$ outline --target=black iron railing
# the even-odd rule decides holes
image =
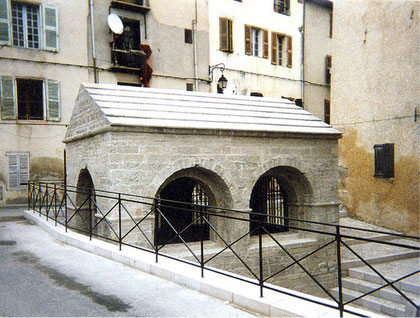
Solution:
[[[363,316],[359,313],[354,311],[345,306],[387,287],[391,288],[404,298],[409,306],[413,306],[414,312],[419,310],[417,304],[398,287],[397,283],[420,273],[419,269],[392,280],[388,279],[352,247],[352,241],[362,241],[375,243],[381,246],[393,246],[419,254],[419,237],[331,224],[276,216],[283,219],[279,224],[286,224],[288,230],[293,233],[305,233],[316,237],[316,243],[309,246],[304,253],[297,253],[282,241],[282,237],[266,229],[272,227],[259,213],[255,213],[207,206],[196,207],[192,204],[113,192],[100,190],[69,186],[62,182],[40,182],[28,181],[28,209],[64,226],[66,230],[70,229],[118,244],[120,251],[123,245],[132,247],[155,254],[157,263],[160,256],[166,257],[201,268],[201,274],[204,278],[205,270],[236,278],[258,286],[261,298],[265,289],[276,291],[332,308],[337,309],[341,317],[345,312]],[[381,286],[354,298],[345,300],[343,296],[343,251],[349,253],[384,281]],[[309,297],[281,288],[269,282],[290,275],[291,269],[297,267],[301,274],[314,283],[329,302],[321,298]],[[329,255],[334,261],[335,269],[328,274],[333,275],[338,294],[331,293],[331,285],[322,280],[323,274],[315,273],[311,267],[311,258],[320,254]],[[217,242],[208,250],[208,240],[202,238],[197,242],[189,242],[184,236],[197,221],[208,226],[211,242]],[[165,212],[166,207],[173,207],[175,203],[180,212],[193,216],[188,224],[184,224],[181,229]],[[288,264],[282,264],[273,270],[268,270],[267,259],[271,256],[266,253],[268,245],[277,249],[275,253],[289,260]],[[217,265],[211,267],[218,259],[227,257],[248,274],[244,275],[236,275]],[[221,220],[242,224],[246,224],[236,238],[228,237],[220,226]],[[165,241],[157,240],[159,226],[158,222],[164,222],[172,231]],[[187,249],[187,256],[180,257],[178,252],[170,253],[175,241]],[[249,255],[250,238],[254,231],[259,234],[252,236],[256,240],[255,255]],[[412,243],[382,240],[376,235],[390,235],[395,238],[407,240]],[[352,231],[358,233],[369,233],[372,237],[356,234],[347,234]],[[250,222],[257,222],[258,226],[249,226]],[[248,244],[245,250],[241,244]],[[170,252],[163,252],[164,248]]]

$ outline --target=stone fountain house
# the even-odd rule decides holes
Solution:
[[[64,142],[67,148],[67,184],[139,195],[147,197],[173,200],[244,211],[261,211],[267,214],[268,220],[271,214],[307,220],[334,223],[338,222],[338,141],[340,133],[289,100],[180,91],[98,84],[86,84],[81,86]],[[280,240],[290,243],[291,248],[300,249],[318,244],[322,239],[288,230],[282,220],[272,228]],[[229,242],[250,230],[251,223],[220,219],[215,222],[216,228]],[[334,273],[334,253],[328,251],[312,261],[315,274]],[[152,214],[148,219],[148,231],[151,240],[164,240],[169,231],[160,220],[156,223]],[[241,243],[241,248],[249,259],[255,256],[252,251],[255,236],[249,235]],[[181,224],[191,221],[191,217],[185,217],[173,209],[167,208],[168,217]],[[210,242],[217,244],[218,238],[208,230],[199,232]],[[136,218],[141,218],[151,207],[144,206],[135,210]],[[192,231],[185,236],[188,241],[200,240]],[[117,215],[112,212],[108,217],[109,222],[115,222]],[[79,203],[83,201],[80,195],[73,200]],[[95,223],[103,216],[96,214]],[[225,270],[235,270],[227,266],[225,261]],[[107,204],[105,199],[99,206]]]

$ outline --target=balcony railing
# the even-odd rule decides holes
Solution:
[[[388,279],[352,246],[355,241],[376,243],[379,251],[391,246],[413,251],[418,257],[418,248],[419,237],[324,223],[281,217],[291,233],[302,233],[306,239],[312,234],[318,238],[316,244],[309,244],[303,253],[300,245],[300,252],[296,254],[291,245],[284,242],[281,237],[267,230],[269,224],[262,218],[252,218],[258,225],[234,238],[227,238],[227,232],[232,232],[232,228],[227,231],[219,226],[225,219],[238,225],[246,223],[246,228],[250,229],[251,215],[260,216],[262,214],[204,206],[195,209],[192,204],[113,192],[70,186],[66,186],[64,182],[53,183],[28,181],[28,209],[55,222],[64,226],[66,230],[72,229],[89,236],[113,242],[119,245],[120,251],[123,246],[129,246],[155,254],[156,262],[163,256],[201,268],[202,278],[207,270],[245,281],[257,286],[261,297],[265,290],[271,290],[336,309],[341,318],[345,312],[363,316],[347,306],[362,298],[375,293],[389,286],[404,299],[413,312],[419,311],[418,305],[398,287],[400,282],[419,273],[418,269],[396,279]],[[382,285],[351,299],[343,297],[343,276],[346,272],[342,257],[344,252],[353,255],[357,261],[366,266],[383,281]],[[290,276],[297,277],[292,268],[297,268],[324,296],[325,302],[322,298],[306,297],[299,293],[290,293],[270,282]],[[334,261],[335,269],[328,275],[334,275],[338,294],[334,294],[324,280],[324,276],[314,272],[311,266],[313,258],[329,254]],[[187,242],[184,235],[192,225],[197,223],[199,217],[200,224],[208,224],[211,242],[202,238],[197,242]],[[180,228],[172,222],[165,209],[174,205],[178,206],[179,212],[195,216],[190,223]],[[159,226],[158,222],[165,222],[174,231],[164,241],[156,239]],[[221,266],[226,263],[233,263],[235,269],[242,269],[242,276],[231,273]],[[399,241],[393,242],[377,238],[382,234],[390,235],[395,238],[408,240],[414,244]],[[179,251],[174,253],[172,248],[184,246],[184,256],[181,257]],[[276,268],[272,270],[269,258],[276,255]],[[250,248],[250,238],[255,240]],[[258,235],[250,237],[258,229]],[[248,244],[245,250],[241,244]],[[176,241],[181,244],[170,244]]]
[[[151,9],[150,4],[150,0],[112,0],[111,2],[111,6],[113,7],[136,12],[146,13]]]

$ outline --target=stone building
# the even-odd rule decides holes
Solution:
[[[287,100],[225,95],[127,87],[112,85],[86,85],[81,87],[66,135],[68,184],[140,195],[154,199],[158,198],[193,203],[193,193],[200,190],[205,198],[200,204],[220,208],[248,211],[263,211],[268,217],[272,215],[332,223],[338,222],[337,165],[338,160],[337,143],[340,133],[311,114]],[[228,242],[249,231],[250,224],[227,219],[217,222],[217,227]],[[149,232],[151,240],[165,237],[165,227],[151,218]],[[307,244],[318,244],[319,237],[301,241],[292,236],[297,247],[301,248]],[[333,254],[325,253],[318,262],[312,262],[315,269],[324,261],[334,263]],[[262,193],[276,194],[275,208],[264,199]],[[183,224],[182,217],[169,208],[167,217]],[[136,218],[141,218],[148,212],[146,206],[135,211]],[[109,222],[117,219],[114,210],[109,216]],[[205,238],[217,243],[217,238],[211,234]],[[106,200],[98,200],[98,206],[107,205]],[[282,238],[286,240],[291,233],[284,231]],[[96,223],[104,216],[97,214]],[[283,232],[279,230],[280,222],[274,232]],[[76,197],[72,202],[83,202]]]
[[[82,1],[48,0],[30,1],[0,0],[0,43],[1,47],[0,66],[1,85],[0,94],[1,108],[0,135],[0,205],[20,204],[25,202],[26,188],[20,184],[29,179],[63,179],[63,140],[80,83],[89,82],[201,91],[216,91],[216,83],[220,76],[220,68],[213,69],[214,81],[210,81],[209,67],[221,63],[225,64],[229,82],[240,84],[238,94],[262,93],[279,97],[283,95],[299,97],[300,42],[298,30],[302,12],[302,4],[295,0],[280,1],[264,0],[263,6],[241,1],[138,0],[88,0]],[[293,37],[293,50],[287,51],[283,44],[283,61],[293,60],[293,64],[281,66],[273,65],[279,61],[271,58],[271,50],[267,38],[261,39],[268,31]],[[220,18],[229,18],[236,10],[239,14],[234,22],[233,36],[234,53],[222,51],[220,23]],[[120,34],[111,32],[107,19],[109,13],[118,16],[123,25],[124,32]],[[245,25],[253,26],[258,37],[245,39]],[[270,21],[265,21],[265,16],[270,16]],[[249,14],[251,19],[242,19]]]
[[[418,85],[419,63],[419,2],[413,1],[335,1],[334,6],[334,32],[332,90],[332,106],[331,123],[344,134],[339,143],[340,165],[340,194],[341,200],[351,216],[375,224],[406,233],[418,234],[419,228],[419,93]]]

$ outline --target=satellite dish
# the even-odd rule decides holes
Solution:
[[[108,25],[112,32],[116,34],[122,34],[124,27],[122,22],[120,18],[115,14],[112,13],[108,15],[107,20]]]

